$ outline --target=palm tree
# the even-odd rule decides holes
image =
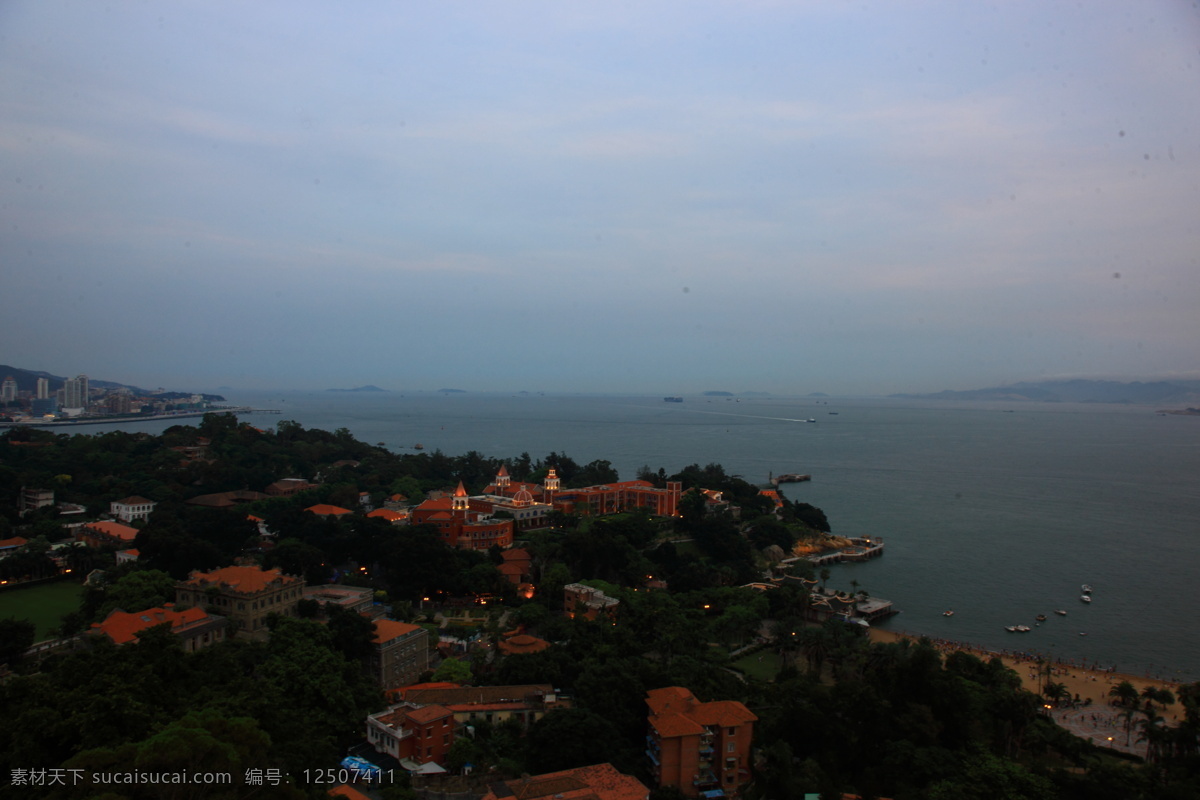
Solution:
[[[810,627],[804,629],[797,638],[800,640],[800,647],[804,652],[810,673],[819,677],[825,658],[829,655],[830,643],[828,637],[824,629],[819,627]]]
[[[1146,717],[1139,724],[1140,731],[1138,741],[1147,743],[1146,761],[1150,763],[1159,761],[1171,736],[1170,729],[1166,728],[1164,718],[1154,713],[1148,709]]]
[[[829,569],[826,567],[821,569],[819,576],[822,582],[821,587],[822,592],[824,592],[826,587],[826,583],[829,578],[831,574]]]
[[[1070,693],[1064,683],[1048,682],[1043,689],[1043,695],[1057,706],[1061,704],[1064,698],[1070,699]]]
[[[1133,718],[1137,710],[1135,706],[1130,706],[1121,715],[1125,720],[1125,727],[1127,734],[1126,746],[1130,746],[1130,740],[1133,723]]]
[[[1109,696],[1117,698],[1119,705],[1126,707],[1131,706],[1136,704],[1138,696],[1136,688],[1129,681],[1124,681],[1111,688],[1109,692]]]

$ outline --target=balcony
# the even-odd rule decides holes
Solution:
[[[717,776],[710,770],[697,774],[694,778],[693,785],[698,787],[718,784]]]

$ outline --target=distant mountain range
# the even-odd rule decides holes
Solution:
[[[62,388],[67,378],[53,375],[47,372],[28,370],[0,364],[0,380],[10,377],[17,381],[19,391],[36,392],[38,378],[48,378],[50,391],[54,392]],[[193,392],[180,392],[159,390],[146,390],[139,387],[88,377],[89,386],[104,389],[127,388],[137,396],[153,396],[168,400],[182,399],[191,396]],[[201,394],[206,400],[220,402],[226,400],[223,396],[211,394]]]
[[[1022,382],[1006,386],[962,391],[945,391],[929,394],[895,394],[889,396],[898,398],[979,401],[1054,402],[1134,404],[1159,404],[1163,405],[1193,403],[1200,400],[1200,380],[1185,380],[1142,382],[1126,382],[1076,379],[1054,381]]]

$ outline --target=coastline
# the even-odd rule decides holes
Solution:
[[[202,417],[207,414],[238,414],[261,413],[263,411],[247,407],[237,407],[235,408],[214,408],[203,410],[175,412],[163,414],[127,416],[95,417],[49,421],[0,421],[0,428],[15,428],[26,427],[47,428],[103,424],[114,424]]]
[[[1066,686],[1072,697],[1079,696],[1083,701],[1091,700],[1090,711],[1111,710],[1109,690],[1123,681],[1128,681],[1140,693],[1147,687],[1166,689],[1175,694],[1180,686],[1178,682],[1105,670],[1054,663],[1051,679]],[[1037,673],[1037,656],[989,650],[966,643],[889,630],[869,628],[869,637],[872,642],[889,643],[907,640],[915,643],[923,638],[929,639],[942,654],[961,650],[984,659],[998,657],[1020,677],[1023,687],[1036,694],[1041,694],[1041,680]],[[1182,720],[1182,705],[1177,701],[1161,710],[1161,714],[1171,726],[1177,724]]]

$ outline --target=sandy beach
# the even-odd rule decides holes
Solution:
[[[1110,689],[1126,680],[1140,693],[1148,686],[1169,689],[1174,695],[1179,687],[1176,683],[1140,676],[1054,664],[1052,668],[1051,680],[1066,686],[1072,697],[1079,697],[1084,704],[1074,709],[1054,709],[1051,714],[1057,722],[1081,737],[1091,739],[1096,744],[1142,755],[1146,745],[1138,743],[1136,733],[1127,741],[1124,719],[1118,719],[1120,710],[1110,705]],[[964,651],[985,659],[997,656],[1020,676],[1024,688],[1039,695],[1044,675],[1039,679],[1037,659],[985,650],[966,643],[929,638],[941,652]],[[871,628],[870,637],[873,642],[893,642],[905,639],[916,641],[921,637],[907,633]],[[1177,702],[1159,712],[1171,726],[1176,724],[1182,719],[1182,706]]]

